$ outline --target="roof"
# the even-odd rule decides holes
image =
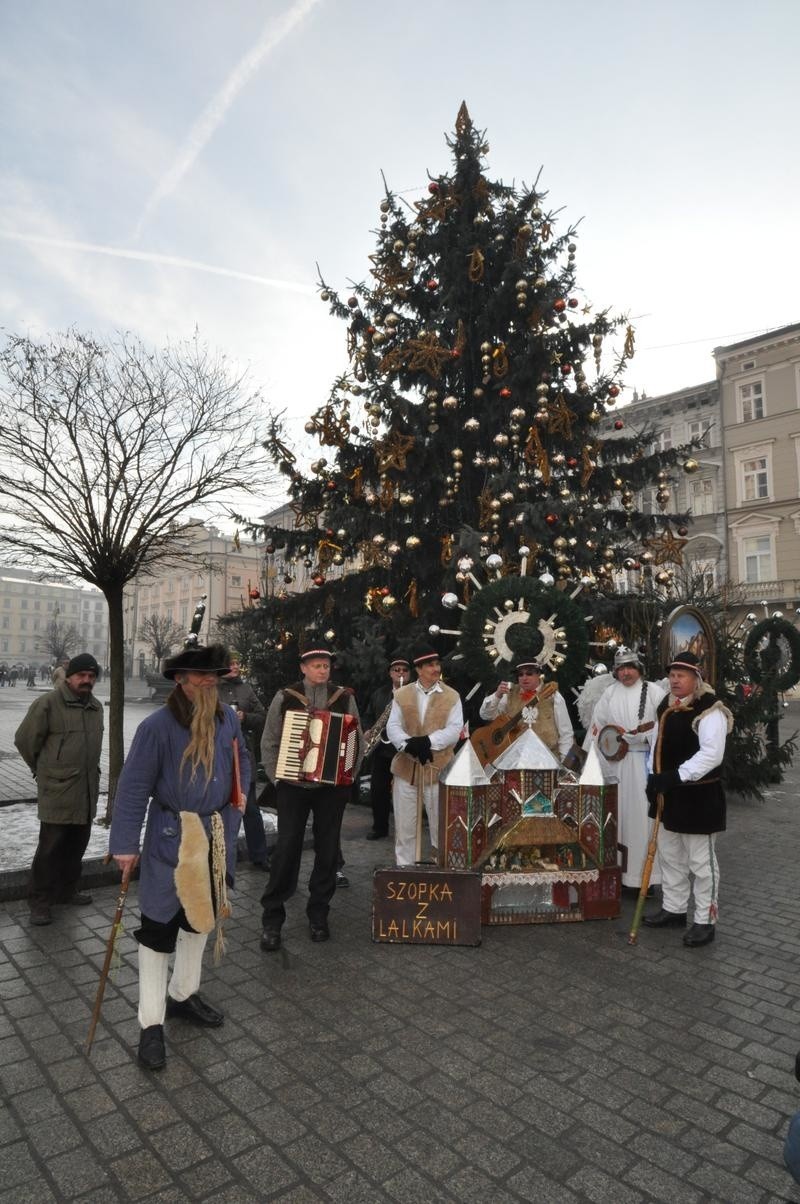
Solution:
[[[531,728],[526,728],[524,732],[491,763],[492,770],[558,770],[561,764]]]

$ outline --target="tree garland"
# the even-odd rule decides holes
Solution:
[[[493,581],[475,592],[464,613],[460,628],[459,643],[462,665],[471,679],[489,684],[499,680],[524,658],[540,662],[554,671],[562,691],[585,678],[589,647],[585,616],[569,595],[553,586],[545,585],[535,578],[509,576]]]
[[[781,617],[773,616],[756,624],[747,635],[744,651],[744,662],[748,675],[755,684],[760,684],[774,668],[774,688],[780,692],[790,689],[800,680],[800,632],[787,620]],[[769,642],[766,647],[760,647],[765,640]]]

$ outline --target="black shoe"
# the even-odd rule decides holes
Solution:
[[[672,913],[662,909],[658,912],[643,918],[644,927],[659,928],[686,927],[686,913]]]
[[[330,932],[327,922],[323,922],[319,923],[310,923],[310,938],[313,943],[321,943],[330,940]]]
[[[341,870],[337,870],[336,875],[336,888],[342,888],[349,887],[350,881],[348,877]]]
[[[49,906],[43,904],[31,908],[30,917],[30,923],[34,926],[45,926],[53,923],[53,917]]]
[[[270,869],[270,864],[269,860],[256,860],[251,862],[252,867],[262,871],[268,873]]]
[[[715,925],[711,924],[703,924],[693,923],[683,938],[683,944],[688,947],[700,947],[711,943],[715,938]]]
[[[93,898],[91,894],[87,892],[76,892],[68,898],[62,900],[63,904],[69,906],[85,906],[93,903]]]
[[[264,929],[261,936],[260,945],[261,950],[265,952],[274,952],[279,950],[281,946],[281,931]]]
[[[387,839],[389,834],[388,831],[380,831],[371,830],[366,835],[366,840],[370,841],[374,841],[383,839]]]
[[[196,1024],[208,1027],[218,1027],[224,1023],[224,1015],[205,1002],[199,994],[195,993],[182,1002],[167,996],[166,1014],[167,1018],[181,1018]]]
[[[153,1025],[145,1028],[141,1031],[137,1055],[140,1065],[149,1070],[157,1070],[163,1068],[166,1063],[166,1055],[162,1025]]]

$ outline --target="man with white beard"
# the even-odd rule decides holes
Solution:
[[[584,748],[594,741],[597,747],[605,780],[618,785],[618,840],[621,856],[623,889],[639,892],[652,823],[648,818],[648,801],[646,797],[648,740],[647,732],[655,725],[657,707],[665,695],[661,687],[643,680],[644,665],[637,651],[621,646],[615,655],[613,673],[615,681],[600,698],[593,713],[591,726]],[[616,728],[619,735],[618,749],[622,756],[613,760],[607,759],[596,739],[607,725]],[[660,869],[656,860],[650,879],[652,886],[660,883]]]

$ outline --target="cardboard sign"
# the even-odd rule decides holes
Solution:
[[[377,942],[446,945],[479,945],[481,938],[481,874],[429,868],[406,867],[374,871],[373,880],[373,902],[372,939]]]

